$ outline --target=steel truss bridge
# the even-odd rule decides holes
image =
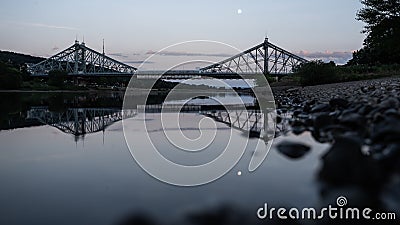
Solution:
[[[61,52],[39,63],[29,67],[28,70],[32,76],[46,76],[51,70],[59,70],[67,72],[70,76],[86,77],[95,76],[130,77],[135,76],[142,79],[152,79],[156,78],[171,79],[205,78],[240,79],[246,76],[263,74],[265,75],[278,76],[291,74],[295,68],[303,63],[309,62],[307,60],[277,46],[271,43],[265,38],[264,42],[220,62],[195,70],[181,70],[159,71],[140,71],[136,68],[128,65],[106,56],[103,48],[103,53],[100,53],[88,47],[82,42],[75,41],[75,44]]]

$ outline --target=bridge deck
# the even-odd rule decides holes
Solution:
[[[135,76],[139,79],[172,79],[176,80],[183,79],[205,79],[209,78],[222,79],[253,79],[257,76],[263,76],[263,73],[244,73],[222,72],[208,72],[196,70],[172,70],[170,71],[164,71],[166,72],[158,71],[138,71],[134,73],[89,73],[91,74],[77,73],[78,74],[72,73],[68,74],[68,76],[75,77],[135,77]],[[37,77],[47,77],[47,74],[33,74],[30,76]],[[288,74],[270,74],[271,77],[284,76]]]

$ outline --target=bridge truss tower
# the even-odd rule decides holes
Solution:
[[[308,62],[307,60],[275,45],[269,42],[267,37],[264,42],[247,50],[222,61],[200,69],[202,72],[225,73],[252,74],[277,75],[284,75],[292,73],[295,68],[301,64]]]
[[[74,45],[55,55],[33,66],[29,67],[29,72],[34,76],[48,75],[49,72],[53,70],[59,70],[67,72],[70,75],[82,76],[83,75],[93,76],[100,75],[104,76],[109,75],[133,74],[136,72],[137,68],[128,65],[106,56],[104,52],[100,53],[86,46],[84,42],[80,43],[75,41]]]

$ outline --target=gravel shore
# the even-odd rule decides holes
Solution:
[[[331,147],[322,158],[322,165],[318,174],[318,181],[325,187],[322,191],[332,195],[346,194],[351,198],[357,198],[360,205],[372,205],[381,209],[400,209],[400,203],[400,78],[381,79],[305,87],[273,88],[278,114],[278,121],[289,121],[292,134],[299,135],[305,132],[310,132],[316,141],[322,143],[329,143]],[[302,151],[295,144],[291,151]],[[288,144],[284,144],[282,148],[287,152]]]

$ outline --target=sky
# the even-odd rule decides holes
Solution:
[[[147,59],[143,66],[149,69],[163,69],[172,65],[175,57],[181,60],[202,60],[219,61],[237,52],[245,50],[262,42],[267,35],[270,42],[294,53],[309,59],[317,58],[326,61],[332,60],[342,65],[350,58],[353,51],[361,48],[365,35],[361,33],[364,23],[355,20],[355,14],[362,6],[359,0],[206,0],[199,1],[157,0],[136,1],[132,0],[87,0],[83,1],[73,0],[66,1],[56,0],[0,0],[0,50],[5,50],[46,57],[53,55],[72,45],[76,39],[85,42],[87,46],[101,52],[103,38],[105,42],[106,54],[116,59],[137,67]],[[172,45],[176,45],[164,50],[164,54],[148,59],[153,53]],[[190,42],[194,40],[210,40],[209,44]],[[170,65],[163,61],[171,61]],[[177,43],[188,42],[184,44]]]

